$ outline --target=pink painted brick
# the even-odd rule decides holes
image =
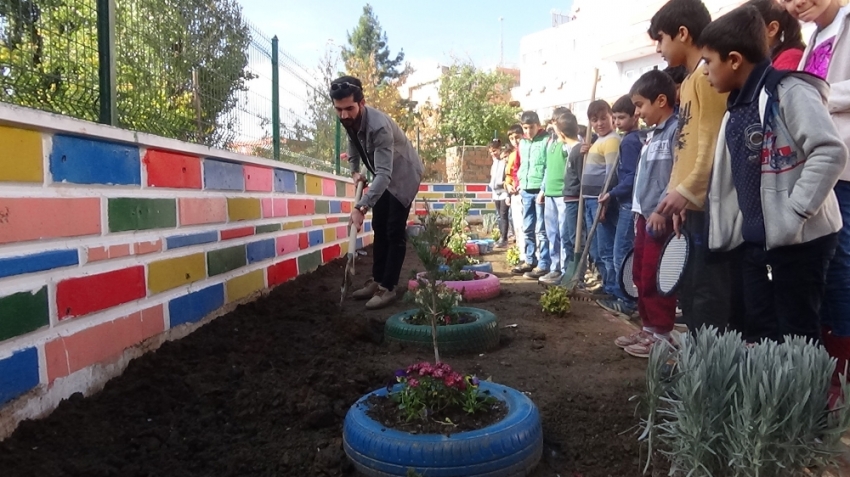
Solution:
[[[262,218],[269,218],[274,217],[273,199],[269,198],[264,198],[261,200]]]
[[[147,254],[160,252],[162,249],[162,239],[157,240],[152,242],[139,242],[134,244],[134,255],[143,255]]]
[[[334,179],[322,178],[322,196],[336,197],[336,182]]]
[[[95,262],[105,260],[109,258],[108,248],[104,247],[88,247],[88,262]]]
[[[284,255],[289,253],[294,252],[299,250],[299,234],[292,234],[291,235],[281,236],[276,239],[276,249],[277,255]]]
[[[213,223],[222,223],[227,221],[227,202],[225,198],[179,198],[179,207],[180,221],[181,225],[195,225]]]
[[[246,191],[271,191],[273,182],[273,173],[272,169],[264,167],[245,164],[243,166],[243,173]]]
[[[341,239],[349,237],[348,236],[348,227],[346,226],[339,226],[337,227],[336,228],[336,235],[337,239]]]
[[[0,244],[52,238],[96,235],[101,233],[101,214],[99,198],[0,198]]]
[[[274,213],[273,217],[286,217],[288,213],[288,209],[287,200],[282,198],[274,198],[273,201],[273,207]]]
[[[114,258],[118,258],[128,256],[131,254],[130,249],[130,244],[122,244],[110,246],[108,251],[110,259]]]

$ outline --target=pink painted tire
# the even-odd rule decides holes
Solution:
[[[448,287],[461,292],[464,302],[471,302],[482,301],[497,297],[500,293],[500,282],[497,276],[490,273],[480,272],[473,272],[479,277],[485,277],[470,281],[438,281]],[[411,279],[408,284],[408,290],[415,290],[418,286],[417,280]],[[416,277],[421,278],[428,272],[419,272]]]

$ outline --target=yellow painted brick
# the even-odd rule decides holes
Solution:
[[[148,267],[148,287],[151,293],[157,293],[191,283],[206,278],[206,265],[204,252],[191,255],[163,260],[150,263]]]
[[[322,225],[327,224],[327,219],[323,218],[314,218],[316,219],[312,219],[312,225]]]
[[[445,193],[437,192],[420,192],[417,196],[417,198],[422,199],[441,199],[445,197]]]
[[[340,244],[341,254],[342,257],[346,256],[348,253],[348,248],[349,244],[348,241],[347,241]]]
[[[259,199],[251,198],[228,198],[227,200],[228,216],[230,221],[249,220],[257,219],[261,218],[261,203]]]
[[[43,168],[42,137],[40,132],[0,126],[0,181],[21,182],[44,182]]]
[[[235,301],[248,296],[254,292],[265,288],[264,277],[264,270],[260,269],[241,276],[236,277],[226,282],[226,294],[228,303]]]
[[[487,204],[486,202],[485,208],[489,210],[494,210],[495,208],[495,204],[492,202],[488,202]]]
[[[319,177],[307,174],[305,180],[306,194],[309,195],[321,196],[323,191],[322,190],[322,179]]]
[[[336,230],[332,228],[328,228],[323,231],[323,236],[324,242],[322,243],[328,244],[336,240]]]
[[[283,224],[282,226],[283,230],[288,230],[299,229],[303,227],[302,221],[294,221],[292,222],[288,222]]]

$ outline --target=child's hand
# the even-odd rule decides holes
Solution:
[[[677,191],[673,190],[667,194],[667,195],[658,206],[655,211],[661,215],[666,217],[670,217],[683,211],[689,202],[687,198],[686,198]]]
[[[544,196],[544,191],[543,193],[542,191],[538,193],[536,200],[538,204],[544,204],[545,199]]]
[[[647,220],[646,230],[651,236],[657,240],[665,236],[667,232],[668,220],[664,217],[656,212],[653,212]]]
[[[682,237],[681,236],[681,228],[685,221],[685,210],[673,216],[673,226],[674,232],[678,238]]]
[[[587,154],[591,146],[590,144],[586,143],[585,143],[581,145],[580,152],[582,155]]]
[[[599,195],[598,202],[601,205],[606,205],[610,198],[610,194],[606,192],[600,196]]]

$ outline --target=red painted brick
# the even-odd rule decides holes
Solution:
[[[328,224],[338,223],[340,219],[337,217],[328,217],[326,220]]]
[[[147,186],[154,187],[202,189],[202,182],[200,161],[199,157],[151,149],[146,152],[143,162],[147,171]]]
[[[308,235],[305,231],[305,233],[299,233],[299,248],[302,250],[307,249],[309,246],[309,242]]]
[[[69,237],[101,234],[101,221],[100,198],[4,198],[0,197],[0,244],[29,241],[50,238]]]
[[[350,213],[352,209],[352,203],[347,201],[343,201],[341,204],[341,212],[344,213]]]
[[[273,171],[269,168],[244,164],[243,167],[243,174],[245,182],[245,191],[271,191],[273,182]]]
[[[70,336],[57,338],[45,344],[48,381],[51,383],[57,379],[63,377],[97,363],[108,362],[119,357],[124,350],[164,331],[163,305],[157,306],[80,331]]]
[[[226,222],[227,218],[227,202],[225,198],[179,198],[178,202],[180,221],[180,225],[195,225]]]
[[[94,275],[68,279],[58,283],[57,290],[57,304],[59,319],[61,320],[83,315],[109,308],[146,296],[145,273],[143,265]]]
[[[93,262],[105,260],[109,258],[108,250],[104,247],[89,247],[88,250],[88,262]]]
[[[420,184],[419,189],[417,189],[421,192],[426,192],[429,190],[429,186],[425,184]]]
[[[160,252],[162,249],[162,241],[163,240],[159,239],[153,242],[139,242],[134,244],[134,255],[141,255]]]
[[[314,200],[308,199],[288,199],[287,208],[288,212],[290,216],[307,215],[311,215],[315,213],[315,207]]]
[[[298,276],[297,263],[296,259],[288,259],[267,268],[268,278],[268,283],[269,287],[276,286]]]
[[[110,259],[114,258],[118,258],[131,255],[130,248],[130,244],[121,244],[119,245],[114,245],[109,247],[109,257]]]
[[[486,192],[487,190],[487,186],[485,185],[466,185],[466,191],[469,192]]]
[[[299,234],[291,234],[284,236],[276,238],[276,252],[278,256],[283,255],[297,251],[300,249],[299,242]]]
[[[254,234],[254,227],[253,226],[249,227],[245,227],[227,230],[222,230],[220,234],[221,236],[221,240],[226,240],[243,237],[249,236]]]
[[[341,248],[339,244],[335,244],[335,245],[322,249],[322,262],[325,263],[329,262],[339,257],[341,253]]]
[[[425,209],[418,209],[414,211],[417,216],[422,216],[427,215],[427,210]]]

